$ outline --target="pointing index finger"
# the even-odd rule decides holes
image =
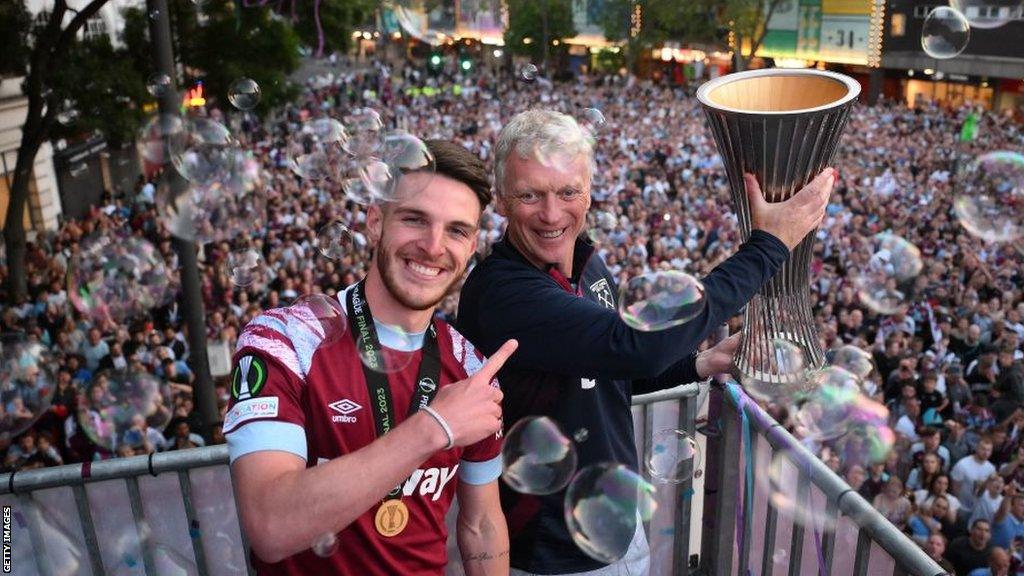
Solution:
[[[518,348],[518,342],[514,339],[510,339],[503,344],[494,354],[489,357],[483,366],[473,377],[485,379],[489,383],[512,354]]]

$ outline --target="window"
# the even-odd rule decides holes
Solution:
[[[901,13],[894,13],[891,18],[890,35],[892,37],[901,37],[905,35],[906,31],[906,15]]]
[[[89,18],[84,29],[84,38],[89,39],[94,39],[102,37],[107,34],[106,22],[98,15]]]
[[[927,17],[930,12],[937,7],[934,5],[918,5],[914,7],[914,17],[918,19],[922,19]]]

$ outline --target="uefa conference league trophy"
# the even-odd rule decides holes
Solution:
[[[783,201],[798,192],[831,162],[839,139],[860,89],[858,82],[842,74],[815,70],[766,69],[730,74],[702,84],[697,93],[726,170],[744,242],[751,236],[751,218],[743,178],[745,171],[755,175],[768,202]],[[823,353],[819,346],[810,301],[809,268],[815,234],[811,232],[803,239],[777,273],[746,306],[744,330],[739,350],[734,359],[733,377],[742,382],[757,382],[759,386],[789,388],[801,386],[802,373],[776,369],[776,339],[785,340],[802,348],[805,368],[814,369],[823,366]]]

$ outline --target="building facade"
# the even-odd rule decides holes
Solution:
[[[991,2],[991,8],[1005,8],[1006,23],[994,28],[972,27],[967,45],[963,52],[951,59],[935,59],[923,50],[921,39],[925,19],[932,10],[947,3],[888,0],[881,66],[884,71],[883,91],[886,96],[906,101],[909,106],[922,99],[933,100],[946,106],[979,105],[991,110],[1024,112],[1024,18],[1020,2]],[[967,13],[969,20],[976,18],[977,14]]]

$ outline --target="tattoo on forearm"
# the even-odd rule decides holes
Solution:
[[[465,562],[474,561],[483,562],[499,558],[505,557],[509,555],[509,550],[504,550],[496,556],[486,551],[482,552],[469,553],[464,560]]]

